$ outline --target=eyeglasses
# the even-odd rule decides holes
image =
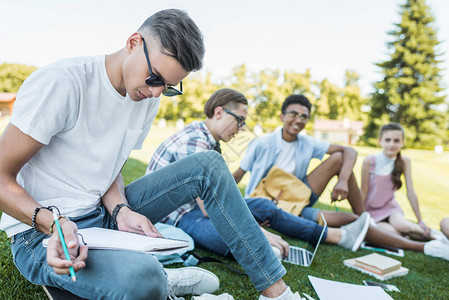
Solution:
[[[152,70],[146,45],[144,38],[142,36],[144,51],[146,58],[150,75],[146,80],[145,78],[145,84],[151,87],[165,86],[166,87],[164,91],[162,91],[162,94],[168,97],[170,97],[183,94],[182,81],[180,83],[180,90],[177,89],[170,85],[168,85],[158,76],[152,72]]]
[[[233,116],[237,121],[237,123],[238,127],[242,127],[246,125],[245,119],[242,117],[235,114],[229,110],[225,108],[223,108],[224,111],[229,114]]]
[[[308,116],[310,115],[305,114],[301,114],[295,111],[288,111],[284,113],[287,114],[291,116],[291,117],[296,119],[297,118],[298,118],[303,121],[308,121],[310,117]]]

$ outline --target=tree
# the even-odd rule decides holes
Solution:
[[[440,134],[445,122],[445,113],[437,109],[444,102],[445,96],[441,95],[442,89],[440,85],[441,78],[439,65],[441,61],[437,58],[442,54],[437,52],[436,48],[439,44],[436,31],[433,27],[434,18],[424,0],[408,0],[400,6],[401,21],[395,25],[395,29],[389,33],[393,40],[387,44],[391,52],[388,60],[377,64],[382,69],[383,79],[375,84],[375,91],[370,102],[371,109],[368,124],[366,128],[366,142],[373,143],[376,138],[379,127],[388,121],[400,123],[406,130],[406,144],[417,146],[430,146],[440,142]]]
[[[366,114],[363,110],[363,108],[367,103],[367,99],[362,96],[358,82],[359,82],[360,76],[355,71],[351,70],[345,70],[345,84],[342,91],[343,95],[343,104],[345,108],[345,117],[354,120],[366,120]]]
[[[0,65],[0,92],[9,92],[16,93],[19,89],[23,82],[31,73],[37,69],[36,67],[32,66],[18,64],[4,63]]]

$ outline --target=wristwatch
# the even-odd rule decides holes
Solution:
[[[112,217],[115,223],[117,223],[117,221],[116,219],[119,212],[122,207],[127,207],[133,211],[134,211],[131,206],[126,203],[119,203],[121,204],[117,204],[113,210],[112,215]]]

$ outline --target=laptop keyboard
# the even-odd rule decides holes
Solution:
[[[304,249],[291,247],[289,249],[289,254],[287,259],[284,260],[286,261],[295,264],[303,266],[305,264],[304,259],[303,252],[307,250]],[[310,253],[307,253],[309,257],[309,262],[310,260]]]

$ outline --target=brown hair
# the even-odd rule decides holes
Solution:
[[[401,152],[399,151],[396,158],[394,163],[394,167],[392,172],[391,177],[393,183],[396,188],[399,189],[402,187],[401,175],[403,174],[404,168],[404,163],[401,156]],[[399,124],[395,123],[390,123],[381,127],[379,135],[379,139],[381,139],[384,132],[389,131],[401,131],[402,133],[402,137],[404,140],[404,131],[403,127]]]
[[[204,108],[204,112],[208,118],[212,118],[214,115],[215,108],[220,106],[225,107],[229,109],[236,109],[238,104],[241,103],[247,105],[249,104],[245,96],[241,93],[235,90],[224,88],[226,89],[221,89],[212,94],[206,103]]]
[[[185,71],[189,72],[198,70],[202,68],[205,51],[204,39],[201,32],[193,20],[188,16],[187,12],[177,9],[167,9],[158,12],[149,17],[141,26],[137,31],[145,36],[150,36],[161,42],[161,53],[174,58],[178,61]]]

